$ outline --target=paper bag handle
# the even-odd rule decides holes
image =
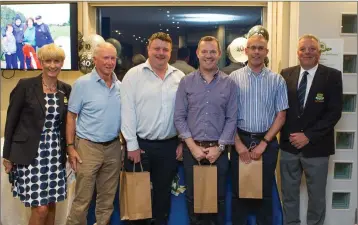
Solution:
[[[251,142],[249,146],[248,151],[251,152],[251,150],[255,148],[257,145],[255,142]]]
[[[141,161],[140,160],[139,164],[140,162],[141,172],[143,172],[143,169]],[[133,161],[133,172],[135,172],[135,163]]]
[[[199,160],[198,163],[200,167],[201,165],[200,161]],[[214,164],[210,163],[210,167],[211,166]]]

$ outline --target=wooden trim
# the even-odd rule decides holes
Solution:
[[[288,54],[289,60],[289,67],[294,66],[298,64],[297,53],[297,45],[299,37],[299,29],[300,3],[298,2],[291,2],[290,5],[290,18],[289,35],[290,39],[289,46],[289,56]]]
[[[267,6],[267,2],[251,2],[229,1],[176,1],[168,1],[164,0],[162,1],[118,1],[114,2],[94,1],[88,2],[89,5],[95,7],[103,7],[124,6],[256,6],[265,7]]]

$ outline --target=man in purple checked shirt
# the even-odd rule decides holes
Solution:
[[[237,93],[235,84],[227,75],[219,70],[217,65],[218,61],[221,56],[221,49],[218,41],[215,37],[209,36],[205,36],[199,41],[196,53],[200,64],[199,69],[189,74],[182,79],[179,85],[176,98],[174,118],[174,122],[179,134],[180,138],[185,141],[183,147],[183,159],[185,179],[187,187],[186,195],[188,212],[190,221],[190,225],[197,225],[201,224],[210,225],[225,225],[225,206],[226,180],[228,169],[228,154],[227,145],[234,145],[234,136],[236,127],[238,107],[237,106]],[[217,166],[218,171],[217,184],[212,184],[218,186],[218,213],[214,214],[194,214],[193,199],[193,166],[199,163],[204,164],[212,164]]]

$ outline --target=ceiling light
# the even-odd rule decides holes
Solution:
[[[170,15],[167,15],[167,17],[170,17]]]
[[[135,37],[135,35],[132,36]]]
[[[177,27],[178,30],[180,27]]]
[[[179,15],[177,19],[181,21],[192,22],[220,22],[231,21],[235,21],[239,20],[243,18],[243,16],[232,15],[224,14],[214,14],[204,13],[201,13],[197,14],[183,14]]]
[[[169,29],[166,29],[166,31],[169,31]]]
[[[170,13],[170,11],[167,11],[167,13]]]

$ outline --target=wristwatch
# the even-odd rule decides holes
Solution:
[[[225,145],[220,144],[218,147],[219,151],[219,152],[223,152],[225,149]]]
[[[267,144],[269,144],[271,142],[269,141],[265,138],[261,138],[263,139],[261,140]]]

